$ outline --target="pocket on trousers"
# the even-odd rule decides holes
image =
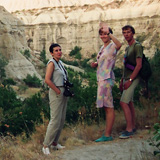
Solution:
[[[63,96],[64,88],[65,87],[58,87],[61,92],[62,93],[58,94],[56,92],[56,97],[59,98],[57,97],[62,97]]]

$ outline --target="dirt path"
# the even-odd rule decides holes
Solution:
[[[153,152],[155,149],[154,147],[150,146],[148,142],[147,143],[147,138],[145,137],[141,134],[138,134],[128,139],[123,139],[115,138],[114,141],[110,142],[104,142],[99,143],[91,142],[91,144],[89,144],[81,146],[75,146],[72,148],[68,150],[66,147],[66,149],[62,151],[58,151],[57,154],[56,160],[157,160],[159,159],[153,156]]]

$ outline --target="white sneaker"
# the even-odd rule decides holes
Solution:
[[[43,146],[42,151],[45,155],[49,155],[50,153],[48,146],[47,148],[45,148]]]
[[[64,149],[66,147],[61,145],[62,144],[57,144],[56,146],[52,145],[51,144],[51,148],[55,150]]]

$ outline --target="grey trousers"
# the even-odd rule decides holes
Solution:
[[[50,120],[47,129],[45,139],[43,144],[46,146],[50,146],[53,142],[58,143],[58,140],[60,136],[62,129],[63,128],[66,116],[66,111],[68,98],[63,95],[64,89],[64,87],[59,87],[60,91],[61,89],[61,94],[59,95],[57,95],[55,91],[51,89],[49,89],[49,93],[50,111]]]

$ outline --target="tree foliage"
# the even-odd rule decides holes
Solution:
[[[28,74],[27,73],[27,77],[24,79],[23,80],[26,84],[27,85],[30,87],[41,87],[41,81],[35,74],[32,76]]]
[[[5,67],[8,63],[8,62],[3,55],[0,54],[0,82],[2,82],[2,80],[6,77],[5,68]]]

